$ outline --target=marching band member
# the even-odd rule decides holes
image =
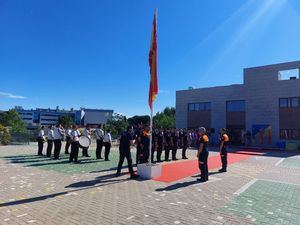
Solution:
[[[71,144],[71,138],[70,136],[72,131],[70,127],[68,127],[65,132],[66,136],[66,141],[65,150],[65,154],[69,154],[69,148]]]
[[[110,129],[108,129],[106,133],[104,138],[105,154],[105,161],[109,161],[109,156],[111,145],[111,138]]]
[[[78,159],[79,147],[79,136],[81,135],[76,125],[74,125],[72,126],[71,137],[70,135],[71,141],[71,152],[69,160],[69,162],[73,162],[74,159],[74,163],[79,163]]]
[[[142,133],[141,143],[142,145],[142,156],[140,160],[140,163],[147,163],[149,160],[149,156],[150,140],[150,127],[147,125],[146,124]]]
[[[207,147],[209,140],[207,135],[206,134],[206,130],[204,127],[200,127],[199,130],[199,147],[197,155],[198,160],[199,164],[199,168],[201,172],[201,176],[200,180],[199,177],[197,180],[201,182],[205,182],[208,181],[208,163],[207,165],[208,157],[209,153]]]
[[[91,134],[89,126],[86,126],[86,127],[83,132],[83,136],[87,137],[87,138],[91,139]],[[82,152],[82,156],[85,157],[90,157],[88,154],[88,148],[90,147],[84,147]]]
[[[98,159],[102,159],[101,154],[104,143],[104,133],[102,129],[102,125],[100,124],[99,124],[97,129],[95,131],[97,144],[96,151],[96,158]]]
[[[45,137],[44,138],[45,133],[44,130],[44,126],[41,126],[41,128],[38,134],[38,155],[40,156],[44,155],[42,154],[43,148]]]
[[[53,127],[51,124],[48,128],[47,137],[47,151],[46,155],[47,157],[51,157],[51,154],[53,146],[53,140],[54,136]]]
[[[54,158],[55,160],[59,159],[60,151],[61,151],[62,141],[61,141],[63,137],[64,133],[64,131],[63,127],[59,124],[57,124],[54,129],[53,140],[54,138]]]

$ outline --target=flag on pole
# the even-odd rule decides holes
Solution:
[[[156,31],[157,15],[157,10],[155,10],[154,18],[153,20],[152,31],[150,47],[149,56],[150,78],[149,97],[148,101],[150,109],[152,110],[152,107],[153,103],[155,100],[158,93],[158,89],[157,70],[157,35]]]

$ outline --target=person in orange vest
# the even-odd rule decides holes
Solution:
[[[200,180],[198,177],[197,181],[204,182],[208,181],[208,163],[207,165],[208,157],[209,153],[207,147],[209,140],[207,135],[206,134],[206,130],[204,127],[200,127],[199,130],[199,146],[197,156],[199,165],[200,173],[201,171],[201,176]]]
[[[226,148],[229,141],[229,138],[226,132],[226,129],[224,128],[222,128],[220,132],[221,132],[220,139],[220,149],[219,147],[221,159],[222,164],[222,168],[218,171],[221,172],[227,172],[227,150]]]

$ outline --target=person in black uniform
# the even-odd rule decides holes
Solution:
[[[155,163],[154,160],[154,152],[157,152],[158,146],[158,131],[159,130],[155,129],[152,135],[152,145],[151,158],[151,162],[154,163]]]
[[[166,162],[170,161],[169,158],[169,153],[172,147],[171,133],[169,128],[166,128],[168,129],[164,132],[165,144],[164,149],[165,147],[165,161],[168,161]]]
[[[209,153],[207,147],[209,140],[207,135],[206,134],[206,130],[204,127],[200,127],[199,130],[199,147],[197,156],[199,164],[199,168],[201,172],[201,176],[200,180],[199,177],[197,180],[201,182],[205,182],[208,181],[208,164],[207,166],[208,157]]]
[[[175,127],[172,132],[171,139],[172,137],[172,160],[179,160],[176,157],[178,146],[179,136],[178,131]]]
[[[70,155],[69,160],[70,163],[74,161],[74,163],[79,163],[78,159],[79,145],[79,138],[81,134],[79,130],[78,130],[76,125],[73,125],[72,128],[72,130],[70,134],[71,142],[71,151]]]
[[[139,124],[135,131],[135,135],[136,149],[136,167],[139,164],[141,156],[142,148],[141,144],[142,128],[142,124]]]
[[[227,150],[226,148],[229,141],[229,138],[227,134],[226,133],[226,129],[224,128],[222,128],[220,132],[221,132],[220,141],[220,153],[222,165],[222,168],[218,171],[221,172],[226,172],[227,170]]]
[[[150,127],[147,125],[146,124],[142,133],[141,141],[142,151],[142,158],[140,160],[141,163],[147,163],[149,159],[149,155],[150,141]]]
[[[162,128],[160,128],[159,132],[158,130],[157,139],[157,162],[161,162],[161,156],[164,145],[164,134]]]
[[[186,129],[184,129],[182,133],[182,159],[188,159],[186,156],[186,151],[188,147],[188,133]]]
[[[127,159],[128,167],[130,174],[130,178],[133,179],[138,177],[138,175],[134,174],[132,163],[132,159],[130,149],[131,144],[134,144],[134,139],[133,130],[132,126],[128,126],[127,129],[127,131],[123,133],[120,140],[119,150],[120,156],[117,171],[116,175],[117,177],[121,175],[121,169],[125,158]]]

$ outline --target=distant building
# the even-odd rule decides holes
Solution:
[[[43,126],[55,125],[59,122],[59,117],[64,116],[70,116],[73,120],[75,124],[80,126],[87,125],[96,125],[100,123],[106,124],[107,120],[111,119],[114,110],[87,109],[83,109],[77,110],[72,109],[70,110],[62,110],[57,107],[56,109],[49,109],[51,108],[45,109],[39,108],[28,110],[26,110],[21,107],[15,107],[16,111],[18,112],[21,119],[25,122],[27,129],[32,130],[38,127]]]
[[[248,141],[245,137],[248,137],[254,145],[282,147],[284,145],[290,146],[295,145],[293,148],[300,146],[300,81],[299,77],[300,61],[249,68],[244,69],[244,84],[217,87],[182,90],[176,92],[176,125],[180,128],[186,127],[191,128],[197,128],[204,125],[212,134],[212,138],[217,141],[220,128],[227,128],[231,136],[232,143],[239,144],[243,144]]]

